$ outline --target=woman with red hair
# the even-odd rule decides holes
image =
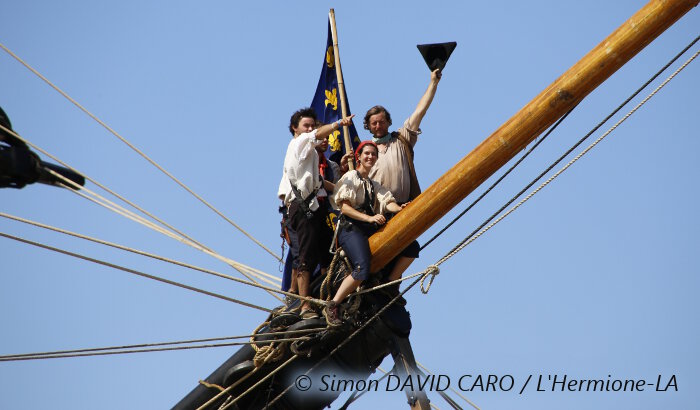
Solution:
[[[382,225],[386,223],[387,219],[383,214],[387,212],[398,213],[403,207],[397,204],[392,194],[377,182],[369,179],[369,173],[376,162],[378,153],[377,145],[371,141],[364,141],[358,147],[356,151],[357,168],[355,172],[348,172],[337,182],[333,198],[341,213],[341,221],[338,234],[338,244],[344,250],[352,265],[352,272],[342,282],[332,301],[328,303],[323,312],[329,326],[339,326],[342,322],[338,310],[338,305],[364,281],[369,275],[371,253],[369,247],[368,238]]]

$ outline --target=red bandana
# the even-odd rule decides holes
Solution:
[[[328,163],[326,158],[325,155],[321,154],[319,156],[319,170],[321,177],[325,178],[325,173],[327,166],[328,168]]]

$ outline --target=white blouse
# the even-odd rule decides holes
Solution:
[[[357,171],[349,171],[343,175],[336,184],[334,192],[332,204],[337,210],[343,201],[347,201],[354,209],[361,210],[365,200],[365,183],[361,177]],[[377,182],[366,177],[365,181],[372,184],[375,194],[375,202],[372,206],[376,214],[385,213],[387,205],[392,202],[396,202],[392,193]]]

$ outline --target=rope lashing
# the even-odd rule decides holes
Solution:
[[[437,265],[429,265],[425,271],[423,276],[420,281],[420,285],[421,291],[424,295],[428,293],[435,278],[440,272],[440,271]],[[425,279],[429,276],[431,276],[426,288],[424,284]]]
[[[208,388],[211,388],[216,389],[222,392],[225,390],[222,386],[204,381],[203,380],[199,380],[198,383]]]
[[[282,358],[285,352],[285,343],[277,343],[273,340],[269,345],[261,346],[257,346],[256,336],[265,335],[257,333],[271,323],[269,321],[265,321],[258,326],[252,333],[250,340],[250,345],[255,351],[255,353],[253,361],[256,368],[258,368],[269,362],[273,362]]]
[[[263,346],[255,353],[253,361],[256,368],[262,366],[268,362],[273,362],[279,360],[284,354],[284,345],[274,346],[274,344]]]

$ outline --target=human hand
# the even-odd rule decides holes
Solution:
[[[441,69],[437,69],[431,72],[431,81],[438,82],[441,78],[442,74]]]
[[[377,215],[369,216],[369,219],[371,219],[367,222],[374,223],[375,223],[381,226],[382,224],[383,226],[386,222],[386,218],[381,214],[375,214]]]
[[[356,114],[352,114],[350,115],[345,117],[339,121],[339,127],[344,126],[348,126],[352,124],[352,119],[355,115]]]
[[[341,159],[340,164],[340,168],[342,172],[347,172],[349,169],[349,161],[353,158],[353,154],[349,153],[344,155]]]

